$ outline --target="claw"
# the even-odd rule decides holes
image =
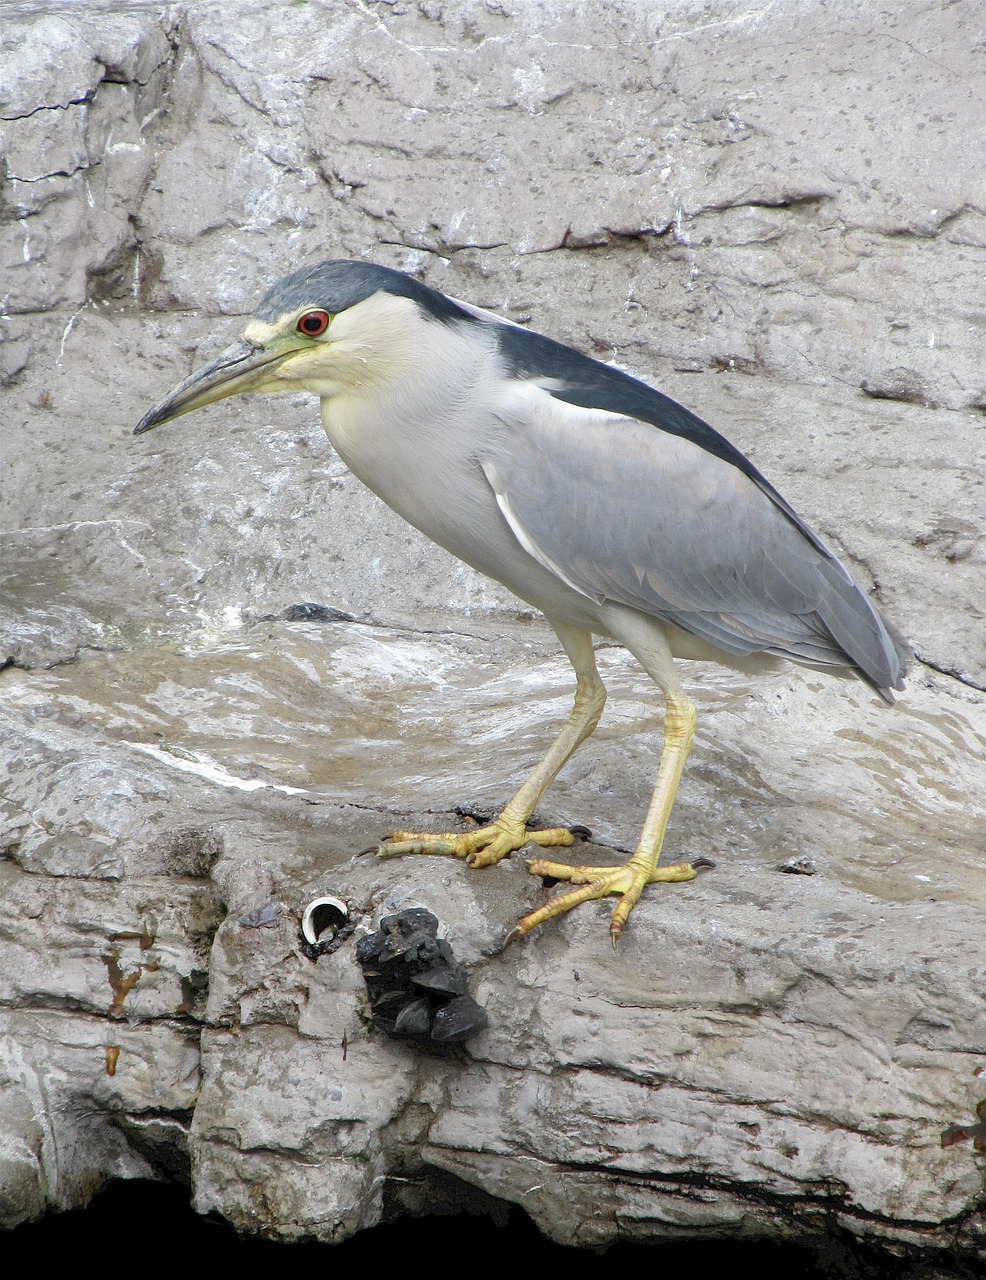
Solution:
[[[528,830],[524,824],[504,819],[502,816],[490,825],[461,833],[449,832],[428,834],[403,831],[394,832],[388,843],[382,843],[376,850],[377,856],[384,858],[416,854],[421,855],[449,856],[461,859],[474,869],[494,865],[512,852],[532,843],[545,847],[569,846],[575,842],[575,837],[568,828],[552,828],[540,830]]]
[[[696,878],[695,865],[686,863],[650,868],[644,861],[632,859],[621,867],[574,866],[533,858],[528,868],[531,874],[583,886],[553,899],[537,910],[522,918],[508,935],[504,945],[521,938],[546,921],[569,911],[587,901],[600,899],[610,895],[619,895],[620,899],[614,911],[610,926],[611,941],[615,948],[631,912],[647,884],[662,882],[683,882]],[[696,863],[707,865],[709,859],[697,859]]]

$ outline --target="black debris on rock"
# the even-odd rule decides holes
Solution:
[[[292,622],[309,622],[318,623],[341,622],[351,623],[358,621],[354,615],[338,608],[309,601],[290,605],[277,614],[262,614],[255,619],[259,623],[283,621]]]
[[[358,941],[355,953],[366,983],[374,1026],[391,1037],[411,1040],[419,1044],[444,1046],[463,1043],[487,1027],[487,1013],[467,992],[466,974],[456,960],[448,941],[437,939],[438,919],[424,908],[411,908],[383,918],[378,931]]]
[[[303,602],[286,607],[277,617],[281,620],[292,622],[356,622],[355,616],[345,611],[332,606],[320,604],[315,602]]]
[[[791,874],[811,876],[816,874],[817,868],[815,860],[807,856],[791,857],[777,866],[777,870],[787,874]]]

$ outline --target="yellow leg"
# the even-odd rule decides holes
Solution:
[[[615,894],[621,895],[610,924],[610,935],[615,946],[632,909],[648,883],[685,881],[695,878],[696,870],[692,864],[678,864],[663,868],[657,866],[679,781],[694,738],[696,715],[694,705],[678,689],[667,693],[663,752],[657,781],[638,846],[628,863],[619,867],[571,866],[539,859],[529,864],[531,874],[565,880],[584,887],[561,896],[520,920],[506,941],[512,941],[524,936],[538,925],[587,901]]]
[[[646,884],[695,879],[695,867],[708,863],[707,859],[665,867],[657,867],[678,784],[695,735],[695,708],[679,686],[665,635],[651,621],[617,616],[613,631],[629,647],[665,693],[665,747],[640,841],[631,860],[621,867],[574,867],[541,859],[531,861],[529,869],[532,876],[546,876],[584,886],[555,899],[517,922],[506,942],[521,938],[539,925],[585,902],[617,893],[620,897],[610,923],[610,935],[614,947]]]
[[[569,719],[540,763],[493,824],[467,833],[429,833],[396,832],[377,851],[382,858],[410,854],[429,854],[459,857],[474,867],[491,866],[511,852],[531,842],[543,846],[566,846],[574,843],[575,837],[567,827],[528,831],[527,823],[548,787],[577,748],[596,728],[607,696],[595,664],[591,633],[563,624],[552,624],[576,670],[577,684],[574,705]]]

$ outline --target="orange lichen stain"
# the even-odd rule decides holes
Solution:
[[[105,1049],[106,1073],[110,1076],[114,1076],[116,1072],[116,1068],[121,1050],[119,1046],[115,1045],[108,1045]]]
[[[961,1142],[971,1139],[975,1151],[979,1153],[986,1153],[986,1099],[982,1099],[976,1107],[977,1123],[966,1125],[959,1125],[951,1126],[941,1133],[941,1145],[943,1149]]]
[[[121,931],[110,935],[110,942],[127,941],[138,941],[141,951],[148,951],[154,944],[157,937],[144,925],[140,931]]]
[[[139,930],[120,931],[110,935],[109,940],[110,945],[101,957],[106,965],[113,996],[108,1012],[111,1017],[123,1018],[127,1015],[124,1007],[127,996],[135,989],[143,974],[156,972],[161,968],[158,957],[151,957],[138,963],[134,969],[126,972],[122,963],[119,944],[125,942],[137,942],[140,952],[146,953],[155,945],[156,937],[146,925]]]
[[[265,1187],[258,1183],[254,1183],[249,1186],[248,1193],[252,1211],[257,1217],[268,1223],[276,1222],[276,1215]]]
[[[108,1012],[111,1017],[121,1018],[125,1016],[124,1005],[126,998],[136,986],[144,970],[144,966],[140,965],[129,973],[125,973],[120,961],[120,954],[118,946],[112,945],[100,956],[107,967],[108,976],[113,996]]]

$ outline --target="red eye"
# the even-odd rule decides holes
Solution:
[[[296,327],[298,332],[309,337],[316,337],[325,332],[329,325],[331,317],[327,312],[320,310],[315,310],[301,315]]]

